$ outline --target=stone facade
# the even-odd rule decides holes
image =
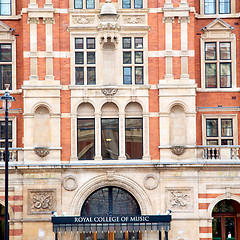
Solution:
[[[239,18],[240,4],[237,0],[231,0],[230,13],[222,13],[216,0],[216,13],[206,14],[204,0],[142,0],[142,8],[134,8],[135,1],[131,0],[131,8],[123,8],[123,0],[95,0],[94,9],[86,9],[87,0],[83,0],[83,9],[75,9],[74,0],[11,0],[11,14],[0,15],[0,46],[11,45],[12,57],[8,64],[12,65],[10,94],[16,98],[9,113],[9,119],[12,124],[12,131],[9,170],[9,194],[10,240],[50,240],[55,238],[51,221],[52,211],[56,211],[59,215],[79,216],[84,203],[93,192],[104,187],[112,186],[122,188],[131,194],[138,202],[142,215],[164,214],[168,209],[172,210],[172,219],[169,240],[212,240],[212,214],[214,206],[222,200],[234,200],[240,204],[239,120],[240,74],[239,70],[240,36]],[[116,160],[104,160],[102,156],[102,125],[100,120],[105,118],[118,119],[119,123],[118,144],[118,155]],[[129,159],[126,153],[126,122],[127,118],[142,119],[142,159]],[[94,159],[79,160],[78,137],[78,119],[94,119]],[[87,57],[88,49],[85,45],[87,39],[95,39],[94,48],[89,51],[95,54],[94,64],[90,65],[86,56],[83,63],[77,63],[76,57],[79,52],[83,52]],[[143,69],[140,83],[136,71],[132,71],[131,84],[123,84],[124,68]],[[209,63],[216,67],[216,86],[208,87],[207,83]],[[132,53],[132,59],[141,50],[143,59],[127,64],[123,62],[123,51]],[[213,120],[218,123],[218,136],[209,136],[207,120]],[[4,186],[4,174],[3,149],[0,149],[0,178],[1,186]],[[159,239],[158,233],[154,232],[142,233],[142,240],[152,240]],[[90,67],[95,69],[95,84],[89,84],[88,72]],[[82,84],[76,84],[77,68],[84,70]],[[231,123],[230,134],[224,132],[222,118]],[[124,38],[131,39],[132,45],[130,50],[123,49]],[[76,46],[76,39],[83,39],[83,46],[80,51]],[[4,206],[4,187],[1,187],[0,204]],[[214,52],[221,57],[207,59],[206,54]],[[140,50],[133,44],[136,39],[142,39]],[[230,67],[230,75],[222,70],[224,64]],[[235,224],[239,235],[240,230],[238,213]],[[4,111],[0,109],[0,121],[4,121]],[[57,239],[68,239],[62,232]],[[214,140],[219,142],[215,145],[209,142]],[[211,45],[211,50],[207,50],[207,44]],[[0,61],[0,66],[7,64]],[[4,93],[3,86],[0,93]]]

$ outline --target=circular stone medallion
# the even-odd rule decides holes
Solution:
[[[158,180],[156,176],[152,174],[147,175],[144,179],[144,187],[149,190],[153,190],[157,188],[158,184]]]
[[[74,175],[71,175],[67,176],[63,179],[62,184],[65,190],[70,191],[71,191],[75,190],[78,186],[76,177],[72,176]]]

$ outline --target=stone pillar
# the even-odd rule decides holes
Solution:
[[[102,160],[101,151],[101,115],[100,113],[96,113],[95,116],[95,160]]]
[[[45,0],[44,8],[53,8],[52,1],[53,0]]]
[[[76,115],[72,115],[71,118],[71,140],[72,138],[71,145],[71,160],[78,160],[77,151],[77,117]]]
[[[126,160],[126,156],[125,152],[126,154],[125,143],[125,114],[123,113],[119,113],[119,158],[117,159],[122,160]]]
[[[43,23],[44,23],[46,27],[45,26],[46,38],[46,54],[47,52],[46,61],[46,75],[45,80],[54,80],[53,71],[53,41],[52,26],[54,23],[54,18],[43,18]]]
[[[37,25],[39,22],[39,18],[35,17],[30,17],[28,18],[28,22],[30,25],[30,80],[38,80],[37,65]]]
[[[150,159],[149,148],[149,114],[145,113],[144,115],[143,113],[143,159],[148,159],[148,160]]]

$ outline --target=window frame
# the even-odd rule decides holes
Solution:
[[[12,139],[9,139],[9,142],[12,142],[12,147],[10,148],[16,148],[17,144],[17,131],[16,133],[17,129],[17,121],[16,117],[10,116],[9,117],[9,122],[12,122]],[[4,117],[0,117],[0,122],[5,122],[5,118]],[[0,142],[5,142],[5,139],[1,139],[0,137]]]
[[[122,9],[143,9],[144,7],[144,0],[121,0],[121,5]],[[130,7],[124,7],[124,1],[128,1],[130,5]],[[143,6],[140,7],[136,7],[136,3],[137,1],[141,1],[141,5]]]
[[[229,139],[233,141],[233,144],[231,145],[238,145],[238,138],[237,119],[237,114],[204,114],[206,115],[202,115],[202,141],[203,145],[208,146],[207,141],[208,140],[216,140],[218,141],[218,145],[216,146],[230,146],[228,145],[221,145],[221,140],[227,140]],[[217,136],[207,136],[207,120],[212,120],[210,119],[215,119],[218,121],[218,125],[217,132],[218,132]],[[232,136],[222,136],[222,125],[221,121],[224,120],[229,120],[231,119],[232,121]]]
[[[88,1],[92,1],[90,0],[74,0],[73,7],[74,5],[74,9],[87,9],[85,10],[95,9],[96,7],[96,0],[92,0],[94,3],[94,7],[93,8],[89,8],[88,5]],[[78,8],[76,8],[76,1],[80,1],[82,5],[82,7]]]

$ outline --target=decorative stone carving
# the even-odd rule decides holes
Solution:
[[[66,176],[63,180],[62,182],[62,186],[63,186],[65,190],[70,191],[74,191],[78,186],[77,179],[75,176],[71,175],[68,175],[70,176]]]
[[[39,18],[37,17],[28,17],[28,21],[27,19],[28,23],[29,24],[39,24]]]
[[[179,23],[189,23],[190,21],[190,17],[188,16],[180,16],[178,20]]]
[[[42,158],[46,157],[50,152],[49,148],[45,147],[35,147],[34,150],[36,155],[37,155]]]
[[[163,23],[174,23],[174,17],[163,17]]]
[[[51,214],[51,212],[55,209],[56,201],[56,191],[51,189],[47,189],[45,190],[29,190],[28,197],[28,213],[31,214]]]
[[[107,180],[109,181],[113,181],[114,179],[115,172],[113,171],[108,171],[106,172],[107,176]]]
[[[185,188],[183,189],[167,189],[167,197],[166,199],[167,207],[173,211],[188,211],[188,212],[193,210],[193,192],[192,188]]]
[[[117,30],[117,32],[120,28],[121,27],[117,24],[119,23],[114,22],[103,22],[99,24],[98,29],[101,30]]]
[[[155,175],[151,174],[150,174],[146,176],[145,176],[144,180],[144,184],[143,182],[145,188],[149,190],[153,190],[157,188],[158,186],[158,179]]]
[[[112,96],[116,95],[116,94],[118,91],[118,89],[114,88],[103,88],[105,89],[101,89],[102,93],[106,96]]]
[[[144,23],[144,16],[139,16],[135,15],[137,16],[123,16],[123,19],[124,23],[133,24],[137,24]]]
[[[183,146],[175,146],[171,147],[171,152],[176,155],[179,156],[183,154],[184,152],[185,154],[186,148]]]
[[[73,24],[90,24],[94,23],[94,16],[73,16],[72,19]]]
[[[45,17],[47,18],[43,18],[43,24],[54,24],[55,22],[55,18],[53,17]]]

